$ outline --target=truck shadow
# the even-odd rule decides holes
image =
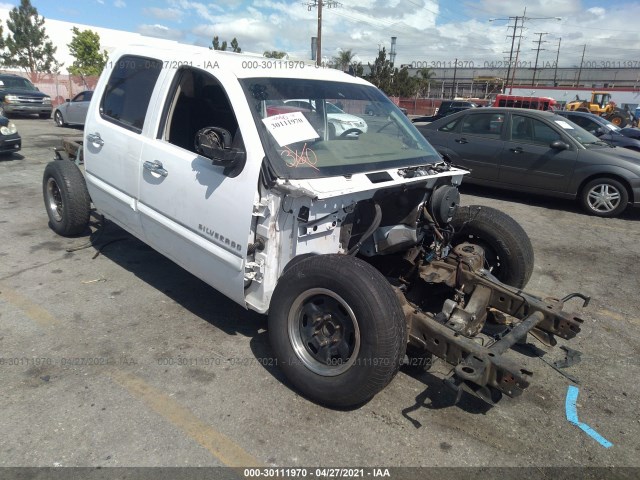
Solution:
[[[96,255],[101,254],[121,267],[130,272],[155,289],[162,292],[168,297],[195,315],[229,335],[240,335],[251,337],[257,335],[259,330],[266,327],[266,317],[251,311],[246,310],[150,247],[111,222],[107,222],[101,233],[91,235],[92,247],[97,250]]]
[[[289,382],[275,360],[268,338],[266,316],[244,309],[208,285],[130,234],[108,221],[101,231],[94,231],[88,239],[97,256],[102,255],[122,268],[130,272],[155,289],[162,292],[168,297],[193,314],[229,335],[241,335],[250,338],[249,345],[257,363],[263,367],[272,377],[296,395],[301,395]],[[424,408],[435,410],[452,407],[459,408],[468,413],[484,414],[492,407],[469,393],[464,392],[459,402],[455,402],[455,394],[444,385],[442,377],[426,372],[418,372],[402,367],[398,376],[408,375],[424,384],[426,389],[415,397],[415,404],[401,410],[402,415],[417,429],[423,425],[410,414]],[[348,410],[358,409],[362,405],[356,405]]]
[[[597,219],[599,218],[585,213],[576,200],[556,198],[523,192],[502,190],[483,186],[467,184],[462,183],[460,190],[463,197],[463,204],[474,203],[464,200],[464,195],[469,195],[501,201],[524,205],[568,212],[587,217]],[[636,221],[640,220],[640,209],[628,207],[617,219]],[[502,207],[505,212],[509,213],[508,208]],[[603,219],[604,222],[609,219]]]

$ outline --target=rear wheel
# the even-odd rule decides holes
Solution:
[[[400,302],[387,280],[374,268],[360,259],[343,255],[317,255],[299,262],[286,271],[280,279],[272,297],[269,316],[269,338],[279,364],[293,385],[311,400],[332,407],[344,408],[354,406],[369,400],[390,382],[397,372],[405,354],[407,338],[407,329]]]
[[[58,127],[64,127],[65,125],[65,123],[62,115],[60,111],[56,111],[54,115],[54,120]]]
[[[580,195],[580,200],[583,207],[590,214],[602,217],[613,217],[618,215],[626,209],[629,198],[627,190],[620,182],[611,178],[604,177],[595,179],[586,184],[583,188]]]
[[[90,212],[90,199],[84,178],[78,167],[70,161],[58,160],[49,163],[45,169],[43,179],[43,196],[51,228],[57,233],[64,236],[71,236],[80,234],[88,228]]]
[[[500,281],[517,288],[523,288],[527,283],[532,275],[534,262],[534,253],[530,239],[522,227],[510,216],[494,208],[482,206],[459,207],[451,223],[456,232],[452,242],[453,246],[466,242],[476,244],[484,249],[485,255],[486,268]]]

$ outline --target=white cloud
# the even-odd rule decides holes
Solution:
[[[598,17],[602,17],[605,15],[606,11],[604,8],[598,7],[592,7],[587,10],[587,12],[591,13],[596,16]]]
[[[184,15],[183,11],[177,8],[165,8],[150,7],[142,9],[144,13],[152,17],[162,20],[167,20],[180,21]]]
[[[126,7],[126,3],[122,0],[114,0],[113,5],[117,8],[124,8]]]
[[[155,24],[151,25],[147,24],[142,24],[137,27],[137,31],[141,34],[147,36],[170,40],[182,40],[184,37],[184,32],[178,30],[172,29],[166,26],[159,24]]]

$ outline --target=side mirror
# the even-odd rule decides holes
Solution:
[[[246,152],[238,149],[231,148],[232,142],[232,137],[229,131],[225,129],[217,127],[205,127],[197,132],[195,138],[195,149],[197,153],[212,160],[212,165],[224,167],[224,174],[232,177],[237,175],[242,169],[246,160]]]
[[[66,101],[64,102],[68,102],[72,101],[68,98],[64,100]]]
[[[568,144],[560,140],[555,140],[557,141],[553,141],[550,145],[550,148],[561,151],[562,150],[566,150],[570,148]]]

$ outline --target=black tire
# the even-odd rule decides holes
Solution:
[[[456,232],[452,242],[454,246],[464,242],[476,243],[484,249],[486,265],[493,275],[502,282],[517,288],[523,288],[527,283],[532,275],[534,263],[534,253],[530,239],[522,227],[512,217],[492,207],[477,206],[459,207],[451,223]]]
[[[90,207],[90,199],[84,178],[78,167],[72,161],[58,160],[49,163],[45,168],[43,179],[43,195],[46,209],[50,220],[49,225],[58,234],[64,236],[73,236],[83,233],[89,225]]]
[[[54,120],[58,127],[64,127],[66,124],[60,111],[56,111],[54,115]]]
[[[622,114],[618,113],[614,113],[607,118],[610,122],[617,126],[621,128],[625,127],[628,123],[628,119]]]
[[[390,382],[397,372],[404,358],[407,342],[407,327],[399,300],[388,282],[381,273],[365,262],[357,258],[343,255],[315,255],[293,265],[280,278],[271,300],[268,329],[271,344],[278,362],[287,377],[298,390],[312,401],[335,408],[346,408],[362,404],[370,399]]]
[[[601,217],[614,217],[620,215],[627,207],[629,199],[629,194],[625,186],[620,182],[611,178],[603,177],[594,179],[584,185],[580,192],[580,201],[585,211],[590,214]]]
[[[41,113],[40,115],[39,113],[39,118],[42,119],[49,119],[51,118],[51,114],[50,113],[46,114],[45,113]]]

